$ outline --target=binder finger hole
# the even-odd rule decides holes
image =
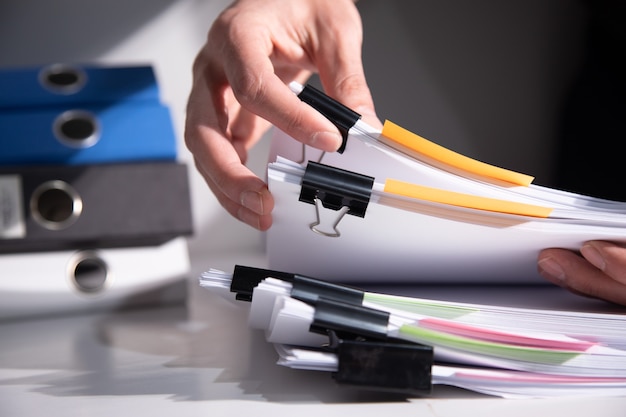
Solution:
[[[109,275],[109,270],[107,265],[96,253],[90,252],[80,252],[69,269],[69,277],[74,286],[80,291],[86,293],[95,293],[104,289],[107,284]]]
[[[42,184],[33,192],[30,203],[30,210],[33,217],[38,223],[47,229],[52,230],[58,230],[63,229],[73,224],[80,215],[82,211],[82,201],[75,189],[65,182],[58,180],[54,180]]]
[[[63,113],[55,119],[53,128],[55,136],[63,145],[73,148],[85,148],[93,146],[98,140],[100,135],[100,128],[96,117],[91,112],[76,110],[71,110]]]
[[[39,76],[39,80],[41,85],[48,90],[54,93],[67,95],[74,94],[81,90],[84,86],[87,78],[85,72],[79,68],[61,64],[55,64],[42,69]]]

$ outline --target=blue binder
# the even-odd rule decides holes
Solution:
[[[10,68],[0,69],[0,109],[9,108],[18,108],[28,106],[41,106],[65,104],[91,103],[126,100],[159,100],[158,84],[152,66],[77,66],[61,64],[48,65],[50,66],[22,68]]]
[[[154,101],[124,101],[78,107],[58,107],[32,108],[0,112],[0,165],[47,164],[81,164],[151,160],[175,160],[177,155],[177,142],[169,110],[166,106]]]

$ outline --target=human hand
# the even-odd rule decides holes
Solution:
[[[626,306],[626,247],[613,243],[601,241],[592,241],[584,244],[580,251],[580,255],[572,251],[561,249],[545,249],[539,254],[538,263],[538,268],[541,275],[551,282],[575,293],[601,299]]]
[[[196,166],[222,206],[234,217],[260,230],[266,230],[272,225],[271,213],[274,203],[266,184],[245,166],[248,152],[272,124],[302,143],[327,151],[336,151],[341,143],[341,136],[333,124],[291,92],[288,85],[292,80],[304,83],[313,72],[317,72],[326,93],[366,117],[375,115],[372,99],[363,72],[361,55],[362,29],[360,16],[352,0],[238,0],[224,10],[211,27],[206,43],[200,51],[193,65],[193,83],[187,107],[185,142],[194,157]]]

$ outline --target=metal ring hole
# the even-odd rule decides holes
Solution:
[[[74,148],[86,148],[92,146],[98,141],[100,133],[100,128],[97,118],[90,112],[78,110],[71,110],[61,114],[55,119],[53,129],[55,135],[60,142],[66,146]]]
[[[45,228],[52,230],[58,230],[63,229],[75,222],[82,212],[82,201],[75,189],[65,182],[58,180],[53,180],[40,185],[33,193],[30,204],[31,212],[34,219]]]
[[[85,252],[80,254],[70,270],[70,279],[78,290],[85,293],[95,293],[104,289],[107,283],[109,273],[107,264],[96,254],[92,252]]]
[[[54,64],[43,69],[40,73],[39,80],[43,87],[53,92],[60,94],[74,94],[82,89],[86,82],[86,74],[79,68],[61,64]]]

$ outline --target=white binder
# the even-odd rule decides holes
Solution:
[[[189,270],[189,257],[185,237],[179,237],[157,246],[145,246],[77,251],[58,251],[10,254],[0,255],[0,320],[83,311],[107,310],[146,304],[163,304],[183,301],[186,294],[186,281]]]

